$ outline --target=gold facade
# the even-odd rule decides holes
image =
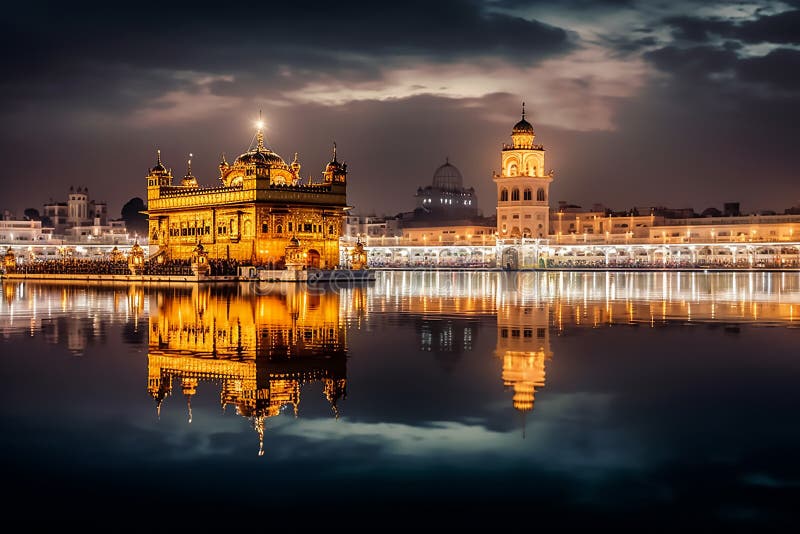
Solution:
[[[263,454],[264,423],[266,419],[279,415],[284,407],[290,407],[296,416],[299,410],[301,387],[306,383],[322,381],[324,395],[330,404],[334,416],[338,417],[338,401],[346,395],[346,333],[344,320],[340,320],[339,295],[332,292],[315,294],[290,286],[287,293],[244,297],[231,293],[214,293],[210,288],[194,287],[192,291],[160,296],[151,311],[149,323],[148,392],[155,401],[159,412],[164,401],[177,385],[187,402],[188,417],[191,423],[191,400],[201,382],[215,383],[220,391],[220,403],[223,408],[232,407],[238,415],[250,419],[259,437],[259,454]]]
[[[294,236],[299,240],[307,266],[315,268],[333,268],[339,264],[339,246],[343,217],[347,209],[346,192],[347,164],[338,162],[334,145],[333,160],[324,169],[321,181],[314,181],[310,175],[303,179],[297,153],[290,165],[264,145],[263,132],[259,126],[256,146],[239,156],[230,165],[223,156],[219,166],[220,184],[213,187],[200,187],[192,172],[190,159],[186,175],[178,185],[173,184],[172,170],[163,165],[159,151],[156,164],[147,175],[147,211],[149,219],[150,255],[163,255],[166,259],[188,260],[197,244],[202,242],[211,259],[229,259],[281,269],[285,262],[285,248]]]

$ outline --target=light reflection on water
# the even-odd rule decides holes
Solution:
[[[757,480],[788,485],[800,465],[779,451],[800,445],[798,432],[782,424],[800,404],[795,385],[800,365],[795,361],[800,305],[800,273],[542,272],[518,273],[406,272],[380,273],[375,283],[351,287],[260,284],[186,286],[119,286],[4,283],[0,327],[4,342],[4,431],[22,439],[4,449],[23,456],[44,452],[36,422],[42,414],[57,415],[59,433],[76,450],[89,447],[96,452],[92,463],[63,450],[46,468],[55,481],[67,465],[84,462],[88,478],[112,461],[120,466],[214,465],[203,484],[217,484],[265,470],[308,500],[321,499],[323,494],[296,483],[290,473],[328,481],[361,480],[349,494],[410,498],[429,497],[446,485],[450,496],[479,494],[490,502],[540,495],[548,485],[570,503],[590,501],[599,506],[613,495],[648,506],[663,504],[663,493],[684,491],[692,476],[674,477],[681,470],[711,463],[722,483],[752,492]],[[44,383],[57,405],[35,398],[23,405],[16,402]],[[754,458],[773,439],[784,464]],[[122,477],[133,487],[145,483],[132,467]],[[620,490],[620,476],[638,490]],[[785,513],[777,500],[772,515]],[[107,425],[123,425],[110,436]],[[484,480],[506,483],[486,488]],[[652,495],[641,487],[659,486]]]

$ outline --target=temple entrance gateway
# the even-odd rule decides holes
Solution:
[[[320,253],[314,249],[310,249],[307,254],[307,262],[306,264],[308,268],[313,268],[317,269],[320,268]]]
[[[509,248],[504,250],[502,256],[502,267],[511,270],[517,270],[519,266],[519,258],[518,251],[514,248]]]

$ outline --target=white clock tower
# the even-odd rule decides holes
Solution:
[[[502,149],[500,174],[494,173],[493,180],[497,186],[497,237],[502,238],[547,238],[549,231],[549,186],[553,179],[553,171],[545,172],[545,151],[542,145],[534,144],[535,133],[533,127],[525,118],[525,106],[523,102],[521,120],[512,128],[512,145],[504,144]]]

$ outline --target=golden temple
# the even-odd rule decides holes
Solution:
[[[193,174],[189,158],[186,174],[178,184],[173,183],[173,172],[162,163],[159,149],[156,163],[147,174],[147,212],[149,220],[150,255],[172,260],[188,260],[197,245],[201,242],[211,259],[234,260],[251,264],[282,268],[286,263],[285,250],[293,238],[299,241],[303,259],[308,267],[331,269],[339,264],[339,242],[344,214],[349,209],[346,198],[347,164],[338,161],[334,142],[332,159],[324,168],[321,181],[314,181],[311,175],[303,179],[297,152],[289,164],[264,144],[263,122],[258,121],[254,146],[230,163],[222,156],[219,166],[219,186],[201,187]]]

